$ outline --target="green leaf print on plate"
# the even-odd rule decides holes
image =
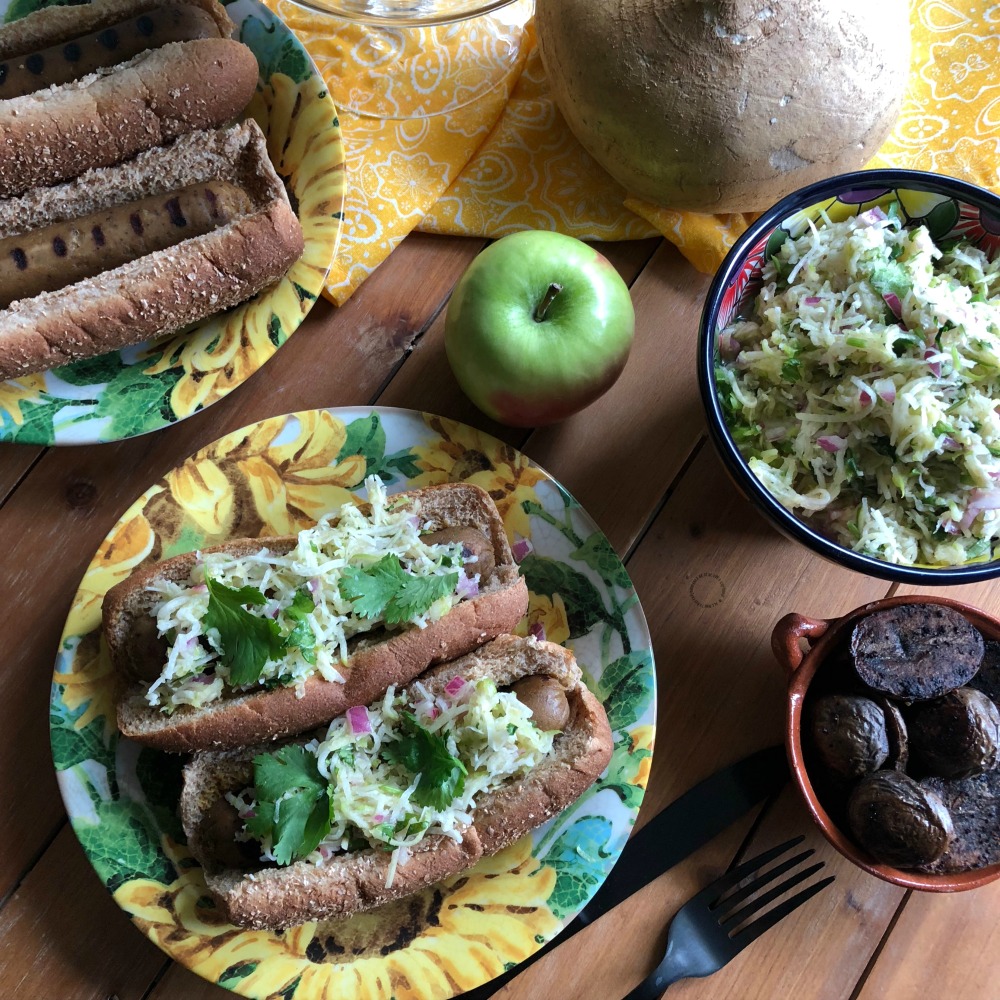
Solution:
[[[533,553],[523,559],[520,566],[530,590],[537,594],[552,597],[559,593],[566,607],[571,639],[583,636],[597,623],[609,620],[610,616],[595,585],[579,572],[567,565],[552,558],[537,555]]]
[[[110,432],[117,438],[127,438],[159,428],[172,417],[169,402],[170,393],[182,375],[182,369],[172,369],[152,375],[145,374],[141,366],[123,368],[106,386],[94,411],[96,418],[110,417]]]
[[[81,819],[73,819],[74,830],[96,871],[112,892],[126,881],[137,878],[146,878],[169,884],[175,877],[174,867],[160,850],[158,833],[152,829],[146,810],[134,801],[102,799],[96,803],[97,825]]]
[[[602,860],[610,856],[609,843],[613,833],[613,826],[608,819],[598,816],[586,816],[578,819],[558,837],[549,853],[542,860],[557,871],[556,882],[549,900],[549,905],[553,913],[560,918],[578,911],[594,892],[604,877]]]
[[[598,531],[591,534],[581,546],[571,553],[571,557],[582,561],[595,570],[608,585],[629,588],[631,583],[627,573],[617,554],[606,537]]]
[[[267,23],[255,16],[249,16],[241,23],[239,35],[240,40],[252,48],[257,56],[262,78],[267,79],[278,73],[287,76],[297,83],[303,82],[310,76],[312,71],[304,49],[288,36],[287,32],[278,32],[274,20]]]
[[[598,788],[613,791],[627,808],[639,809],[644,793],[644,788],[637,783],[644,760],[651,758],[652,753],[649,749],[636,746],[631,736],[627,733],[622,733],[616,741],[606,776],[600,780]]]
[[[373,411],[369,416],[353,421],[346,426],[346,440],[338,456],[338,462],[355,455],[361,455],[366,461],[366,475],[378,475],[385,483],[393,483],[399,478],[407,479],[414,478],[420,474],[415,455],[407,448],[386,456],[387,439],[379,415]]]
[[[606,667],[597,683],[597,692],[604,704],[612,730],[618,731],[632,725],[643,715],[653,696],[655,683],[652,667],[652,657],[650,651],[633,651],[617,659]]]
[[[76,728],[75,723],[85,710],[81,710],[74,715],[70,715],[65,705],[53,703],[50,713],[50,726],[51,746],[54,764],[57,771],[66,770],[85,761],[92,761],[106,769],[114,768],[114,750],[105,741],[105,721],[99,718],[83,728]]]

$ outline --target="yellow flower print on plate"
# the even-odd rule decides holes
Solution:
[[[649,635],[631,583],[611,545],[570,495],[519,451],[475,429],[446,419],[404,410],[343,408],[279,416],[232,432],[187,458],[139,497],[99,546],[71,607],[53,677],[50,712],[52,749],[59,785],[76,834],[96,871],[137,926],[172,958],[208,980],[247,997],[298,1000],[443,1000],[485,982],[532,954],[584,906],[617,859],[637,814],[649,773],[655,722],[655,684]],[[565,813],[493,858],[403,901],[345,920],[306,924],[281,934],[242,930],[226,923],[207,892],[201,870],[190,856],[175,814],[183,760],[119,739],[113,720],[113,679],[99,633],[100,606],[107,589],[146,562],[239,537],[292,533],[353,498],[373,472],[394,491],[457,480],[475,481],[490,492],[501,511],[530,593],[529,613],[519,629],[572,647],[591,687],[604,703],[615,734],[615,749],[606,775]]]
[[[256,119],[265,133],[272,162],[284,181],[303,228],[305,247],[303,255],[283,279],[242,305],[165,338],[20,379],[0,383],[0,440],[46,445],[120,440],[170,425],[218,401],[258,370],[299,326],[321,292],[341,231],[344,190],[344,158],[337,112],[321,76],[293,33],[258,0],[240,0],[226,6],[240,39],[252,49],[260,67],[259,88],[245,114]],[[0,13],[7,13],[12,0],[0,0]],[[19,15],[27,12],[27,5],[18,4]]]

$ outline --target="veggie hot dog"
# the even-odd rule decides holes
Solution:
[[[295,537],[244,539],[200,553],[189,553],[140,569],[108,592],[103,607],[104,630],[113,667],[119,679],[118,725],[128,737],[166,750],[183,751],[241,745],[310,729],[352,706],[376,699],[391,684],[407,682],[433,663],[459,656],[516,625],[527,607],[527,589],[514,563],[497,509],[486,492],[469,484],[451,484],[386,498],[378,479],[368,480],[370,504],[362,508],[348,507]]]
[[[0,100],[23,96],[45,87],[63,84],[132,58],[148,49],[169,43],[204,38],[228,37],[229,32],[221,30],[219,19],[207,10],[189,2],[172,2],[148,9],[144,12],[39,50],[9,55],[0,65]]]
[[[0,29],[0,198],[74,177],[91,168],[114,164],[190,131],[219,126],[238,117],[252,97],[259,73],[252,51],[229,38],[234,26],[216,0],[95,0],[90,5],[46,8]]]
[[[431,669],[402,692],[392,691],[371,707],[355,707],[312,740],[197,755],[185,769],[180,813],[190,848],[205,870],[206,882],[228,919],[239,926],[276,929],[366,911],[468,868],[482,856],[494,854],[565,808],[596,780],[611,758],[612,736],[605,711],[584,684],[572,653],[555,644],[505,635],[454,662]],[[557,689],[568,709],[559,732],[545,731],[519,694],[529,680]],[[299,812],[312,810],[304,826],[292,815],[293,801]]]
[[[302,252],[302,234],[283,187],[268,159],[264,137],[253,121],[224,130],[190,133],[169,147],[149,150],[123,165],[93,170],[68,183],[0,201],[0,245],[3,249],[0,286],[6,308],[0,308],[0,379],[37,371],[160,336],[246,299],[281,276]]]
[[[18,299],[29,298],[102,273],[149,253],[177,245],[184,240],[204,235],[251,211],[253,206],[250,196],[238,185],[225,181],[210,181],[153,196],[16,236],[0,240],[0,308],[5,308]]]

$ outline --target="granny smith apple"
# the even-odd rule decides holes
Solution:
[[[559,233],[533,230],[507,235],[480,253],[459,280],[448,305],[445,328],[446,354],[461,388],[478,408],[495,420],[510,426],[538,426],[564,419],[597,399],[615,382],[625,366],[634,335],[634,312],[628,287],[609,261],[586,243]]]

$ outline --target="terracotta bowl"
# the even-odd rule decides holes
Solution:
[[[939,604],[955,609],[963,615],[988,639],[1000,641],[1000,621],[976,608],[954,600],[931,596],[891,597],[864,605],[839,618],[817,619],[791,613],[779,620],[773,630],[771,640],[773,653],[788,675],[785,740],[792,773],[809,811],[827,840],[845,857],[859,867],[885,881],[910,889],[937,892],[954,892],[976,888],[1000,878],[1000,863],[967,872],[945,874],[928,874],[898,869],[875,861],[834,823],[819,798],[808,773],[801,732],[803,709],[809,687],[829,656],[845,643],[854,624],[866,615],[903,604]]]

